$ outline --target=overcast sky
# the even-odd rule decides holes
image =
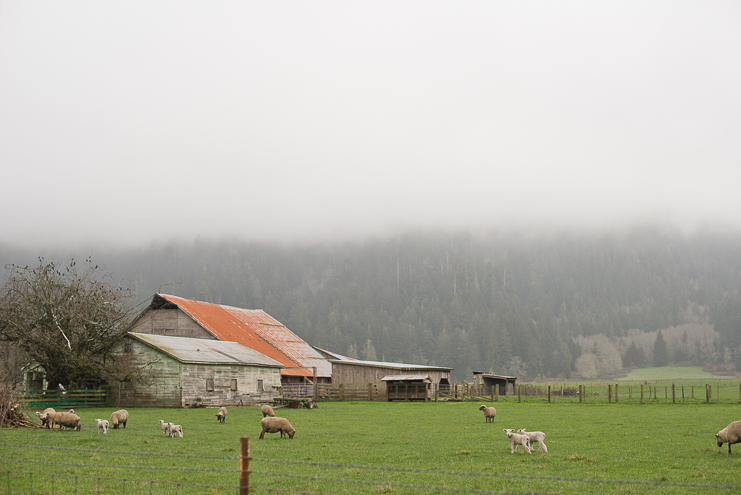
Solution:
[[[410,227],[477,228],[550,225],[604,226],[617,223],[665,220],[685,225],[708,221],[741,226],[741,3],[736,1],[434,2],[226,2],[33,2],[0,0],[0,242],[17,244],[54,243],[142,244],[172,238],[238,236],[247,239],[300,239],[381,234]]]

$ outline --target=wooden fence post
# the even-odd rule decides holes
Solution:
[[[344,401],[344,383],[340,383],[339,386],[339,399],[340,401]]]
[[[711,391],[709,383],[708,385],[707,383],[705,387],[706,389],[706,403],[709,403],[710,401],[710,397]]]
[[[313,373],[313,401],[316,402],[318,401],[318,392],[317,373],[317,369],[316,367],[312,367]]]
[[[676,396],[675,389],[675,385],[676,384],[672,383],[672,399],[673,403],[676,403]]]
[[[552,386],[548,385],[548,390],[547,395],[549,404],[551,401],[551,387]]]
[[[578,390],[579,402],[580,404],[583,400],[582,384],[581,386],[581,384],[578,385]]]
[[[499,400],[499,385],[497,384],[494,385],[495,391],[495,401],[498,402]],[[741,385],[740,388],[741,390]]]
[[[610,384],[608,384],[608,403],[611,403],[612,401],[612,385]]]
[[[240,460],[240,495],[249,495],[249,459],[250,461],[249,452],[249,437],[240,438],[241,451]]]
[[[642,383],[640,386],[640,394],[641,398],[640,399],[640,403],[644,403],[644,386]]]
[[[521,402],[521,392],[522,386],[520,385],[518,385],[518,402]]]
[[[439,391],[438,384],[436,383],[432,385],[434,385],[434,401],[437,402],[438,402]]]
[[[618,403],[619,401],[619,384],[615,384],[615,402]]]

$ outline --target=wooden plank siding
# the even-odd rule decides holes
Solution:
[[[366,366],[351,364],[345,364],[336,362],[332,362],[332,379],[333,383],[355,384],[361,384],[365,385],[369,383],[376,384],[381,392],[385,399],[387,391],[386,384],[382,382],[382,378],[389,375],[396,375],[407,373],[406,371],[401,371],[397,368],[374,366]],[[434,370],[428,370],[415,371],[412,373],[428,375],[433,384],[440,384],[442,380],[447,380],[442,383],[449,383],[450,379],[450,371]]]
[[[136,320],[130,332],[182,337],[199,338],[217,340],[215,336],[206,330],[188,315],[179,308],[171,309],[150,309],[143,312]]]

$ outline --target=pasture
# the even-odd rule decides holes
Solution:
[[[250,493],[392,493],[397,494],[444,493],[441,487],[463,493],[667,493],[737,492],[741,486],[741,443],[729,457],[726,446],[717,448],[714,435],[732,421],[741,419],[741,406],[737,403],[558,403],[501,401],[482,403],[498,408],[494,422],[487,424],[477,402],[399,403],[371,402],[324,402],[315,410],[277,408],[276,415],[288,418],[297,431],[293,440],[281,440],[280,434],[268,434],[260,441],[260,407],[230,407],[225,425],[216,422],[216,409],[131,409],[127,428],[97,434],[94,418],[109,419],[113,408],[82,408],[76,411],[81,418],[82,431],[26,429],[0,431],[0,493],[129,493],[238,493],[240,437],[250,437]],[[549,452],[513,453],[502,428],[521,428],[544,431]],[[158,419],[183,425],[184,438],[163,438]]]

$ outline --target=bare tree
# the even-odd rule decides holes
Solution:
[[[39,258],[37,267],[6,265],[6,281],[0,292],[0,341],[13,342],[32,361],[43,367],[50,388],[55,388],[60,384],[66,387],[95,385],[103,381],[103,363],[113,344],[126,333],[133,310],[129,303],[129,291],[113,283],[110,274],[87,258],[80,266],[74,257],[64,266]]]

